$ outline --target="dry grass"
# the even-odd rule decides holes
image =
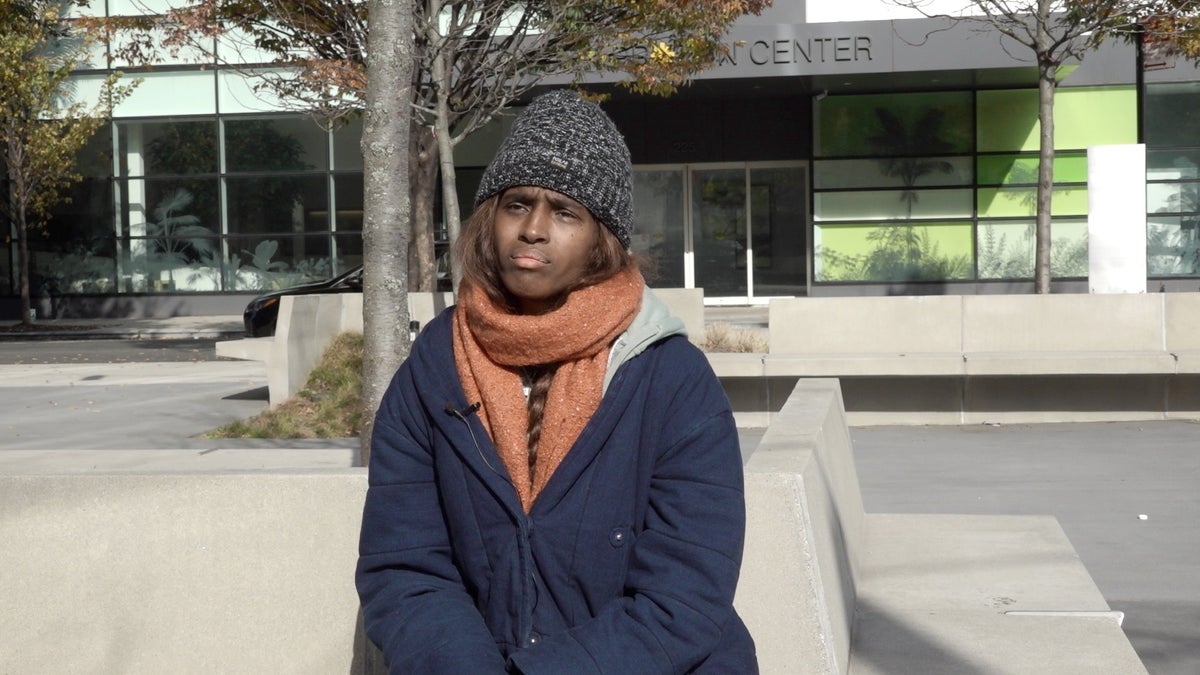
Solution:
[[[325,351],[300,392],[286,401],[251,418],[230,423],[204,435],[208,438],[342,438],[357,437],[361,428],[361,407],[363,338],[361,333],[346,332],[335,337]]]
[[[768,343],[766,331],[751,329],[736,329],[726,323],[716,323],[706,326],[705,340],[701,345],[701,349],[708,352],[747,353],[764,353],[768,351]]]

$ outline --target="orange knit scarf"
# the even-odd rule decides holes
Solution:
[[[636,269],[626,270],[597,284],[573,291],[561,307],[542,315],[513,314],[492,302],[484,291],[465,282],[461,285],[453,326],[453,344],[456,367],[469,403],[480,402],[479,416],[497,448],[527,513],[535,500],[599,406],[611,343],[628,328],[640,308],[644,279]],[[528,413],[519,370],[524,366],[558,363],[547,397],[534,469],[531,476],[527,443]]]

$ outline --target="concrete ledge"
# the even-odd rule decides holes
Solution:
[[[1114,352],[1079,352],[1057,353],[1035,352],[985,353],[968,353],[964,355],[966,375],[987,375],[1006,376],[1029,375],[1101,375],[1176,374],[1177,362],[1174,355],[1161,351],[1136,352],[1132,351]]]
[[[748,525],[743,580],[738,590],[738,607],[759,644],[764,672],[843,673],[1012,673],[1147,672],[1055,519],[1048,516],[1004,516],[865,514],[863,510],[838,384],[831,380],[802,379],[773,421],[746,467]],[[1090,653],[1078,658],[1076,644],[1086,645]]]
[[[764,372],[768,376],[835,377],[880,376],[940,376],[961,375],[965,372],[963,355],[958,353],[942,354],[924,353],[852,354],[836,353],[811,356],[803,356],[786,354],[768,355],[764,360]]]
[[[272,337],[259,337],[217,342],[215,346],[217,356],[222,357],[247,360],[266,361],[270,358],[270,354],[274,341]]]
[[[357,631],[358,602],[353,582],[359,520],[367,482],[363,469],[324,472],[164,475],[0,476],[0,588],[4,589],[4,611],[0,613],[0,673],[273,673],[363,673],[364,644]]]
[[[1191,391],[1192,380],[1200,373],[1200,293],[1111,295],[1090,294],[788,298],[770,300],[770,353],[752,355],[708,354],[709,360],[731,399],[740,425],[769,424],[784,399],[776,390],[800,378],[841,377],[849,423],[856,425],[885,424],[956,424],[981,422],[1122,421],[1200,418],[1200,396]],[[748,380],[755,376],[764,380],[757,386]]]
[[[856,627],[855,646],[848,671],[850,675],[894,675],[901,673],[952,675],[1026,674],[1031,675],[1101,673],[1137,675],[1148,673],[1121,629],[1108,617],[1010,615],[970,611],[922,610],[893,613],[875,611],[863,604]]]

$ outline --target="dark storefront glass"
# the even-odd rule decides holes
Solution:
[[[634,207],[635,221],[631,247],[636,253],[647,256],[655,263],[655,273],[650,285],[665,288],[683,288],[685,283],[684,261],[685,231],[684,175],[682,170],[641,170],[634,173]]]
[[[328,169],[328,133],[307,117],[288,117],[284,118],[248,119],[231,119],[224,122],[224,134],[226,171],[231,173],[324,170]]]
[[[780,168],[750,168],[750,224],[753,265],[754,295],[759,297],[802,295],[805,291],[806,270],[807,188],[804,169],[796,167]]]
[[[121,122],[117,123],[120,157],[120,175],[126,177],[157,175],[180,175],[215,174],[218,169],[218,142],[216,121],[212,119],[200,120],[166,120]]]
[[[333,177],[335,208],[335,216],[334,220],[335,230],[339,232],[361,232],[363,223],[364,202],[363,195],[363,173],[351,173],[349,174],[338,174]]]

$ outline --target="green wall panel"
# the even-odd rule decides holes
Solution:
[[[1037,155],[986,155],[977,157],[977,176],[980,185],[1036,184],[1039,159]],[[1087,153],[1070,154],[1061,152],[1054,155],[1053,180],[1057,183],[1086,183],[1088,179]]]

